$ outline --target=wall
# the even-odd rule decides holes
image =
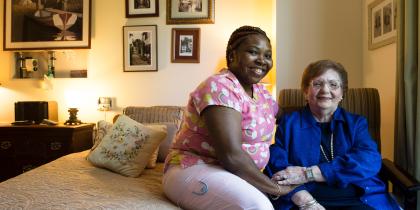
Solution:
[[[318,0],[314,1],[298,0],[280,0],[276,6],[277,66],[276,85],[278,90],[285,88],[299,88],[302,71],[310,62],[320,59],[329,58],[341,62],[346,68],[349,74],[349,87],[373,87],[379,89],[381,104],[381,120],[382,156],[393,160],[393,151],[395,95],[396,45],[392,44],[370,52],[367,46],[367,5],[374,0]]]
[[[362,20],[362,0],[317,0],[313,1],[301,0],[282,0],[277,3],[276,21],[277,26],[276,30],[277,40],[277,89],[290,88],[300,88],[300,83],[301,75],[304,69],[309,63],[320,59],[324,59],[328,58],[339,62],[343,64],[349,73],[349,87],[362,87],[362,28],[361,24]]]
[[[228,38],[232,31],[242,25],[255,25],[264,29],[276,44],[273,27],[274,29],[275,0],[243,0],[215,1],[216,24],[184,25],[166,25],[166,0],[159,0],[160,16],[147,18],[125,18],[125,1],[105,0],[93,0],[92,15],[92,31],[91,48],[87,54],[88,79],[73,79],[57,78],[52,81],[52,89],[41,89],[46,83],[39,80],[29,79],[13,79],[13,63],[12,52],[0,51],[0,99],[0,122],[10,122],[14,120],[14,102],[32,100],[54,100],[58,102],[59,114],[59,121],[65,121],[68,117],[67,109],[71,104],[75,104],[80,108],[79,117],[83,122],[94,122],[104,118],[104,113],[97,111],[97,100],[99,96],[109,96],[115,98],[115,107],[113,112],[108,113],[108,116],[120,111],[124,107],[130,105],[148,106],[153,105],[185,105],[190,91],[194,88],[204,79],[225,65],[225,49]],[[123,62],[122,27],[126,25],[149,25],[158,24],[158,72],[123,72]],[[201,29],[201,62],[197,64],[176,64],[170,62],[170,44],[171,28],[192,27]],[[3,17],[4,0],[0,0],[0,16]],[[85,52],[79,50],[65,52],[68,54]],[[3,21],[0,21],[0,28],[3,28]],[[275,81],[274,75],[269,81]],[[0,39],[3,40],[3,36],[1,32]]]
[[[381,133],[382,153],[384,157],[393,160],[394,134],[395,110],[396,77],[396,53],[397,51],[395,43],[370,51],[368,48],[368,30],[367,32],[368,25],[367,10],[368,4],[375,0],[363,0],[363,40],[367,40],[363,42],[363,84],[367,87],[374,87],[379,90],[381,103]]]

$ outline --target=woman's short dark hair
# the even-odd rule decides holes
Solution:
[[[232,33],[227,44],[226,55],[227,66],[229,67],[231,62],[229,58],[233,50],[237,48],[245,39],[245,38],[250,35],[257,34],[264,36],[270,43],[270,40],[264,31],[258,27],[250,26],[245,25],[238,28]]]
[[[341,85],[344,94],[347,91],[348,87],[348,81],[347,72],[344,67],[344,66],[337,62],[330,60],[320,60],[309,64],[304,71],[302,77],[301,83],[301,87],[302,91],[306,91],[309,86],[312,79],[321,75],[330,69],[336,72],[339,76],[342,84]]]

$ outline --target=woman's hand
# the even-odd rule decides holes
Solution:
[[[303,184],[307,182],[308,182],[307,178],[305,175],[305,167],[295,166],[290,166],[285,169],[276,173],[272,176],[272,180],[275,181],[280,185],[292,185]]]
[[[325,208],[315,200],[309,192],[305,190],[301,190],[303,191],[296,192],[291,198],[294,204],[300,208],[298,209],[305,210],[325,210]]]

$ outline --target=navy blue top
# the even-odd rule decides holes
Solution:
[[[334,159],[330,162],[322,160],[320,148],[321,140],[321,126],[317,123],[308,106],[301,110],[285,114],[279,119],[275,137],[275,143],[270,146],[270,160],[264,171],[270,178],[276,172],[284,169],[288,166],[300,166],[309,167],[314,165],[318,165],[325,179],[328,186],[333,186],[339,188],[347,188],[351,183],[362,190],[360,201],[376,209],[399,209],[396,203],[385,190],[385,185],[377,176],[381,166],[381,156],[378,151],[376,143],[369,134],[367,121],[364,117],[350,113],[339,107],[334,113],[331,121],[330,128],[334,136]],[[298,191],[302,190],[313,191],[315,183],[311,182],[300,186],[288,194],[273,202],[275,209],[288,209],[294,205],[291,199],[292,195]],[[330,153],[329,146],[325,146],[328,159]]]

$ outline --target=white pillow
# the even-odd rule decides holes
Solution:
[[[89,154],[87,158],[91,163],[99,167],[103,167],[126,176],[133,177],[139,176],[146,166],[152,154],[166,136],[166,125],[150,125],[146,126],[133,120],[127,116],[121,115],[114,124],[109,132],[105,135],[100,143]]]

